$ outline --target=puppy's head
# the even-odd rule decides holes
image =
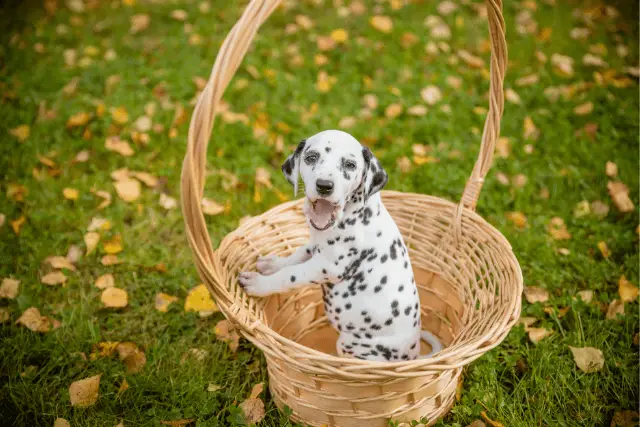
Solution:
[[[299,179],[301,175],[305,189],[305,212],[314,228],[321,230],[328,229],[341,219],[346,205],[350,202],[366,203],[368,197],[377,192],[387,183],[388,175],[368,148],[362,146],[353,136],[341,131],[327,130],[300,142],[294,153],[289,156],[282,166],[284,175],[294,187],[294,192],[297,193]]]

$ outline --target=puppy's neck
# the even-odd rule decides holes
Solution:
[[[356,193],[354,196],[350,197],[345,205],[344,212],[348,215],[364,209],[368,207],[369,208],[377,211],[379,206],[381,206],[382,202],[379,192],[371,196],[365,201],[361,193]]]

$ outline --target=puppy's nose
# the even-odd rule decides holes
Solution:
[[[321,179],[316,180],[316,188],[317,192],[321,195],[326,196],[330,195],[333,191],[334,185],[333,181]]]

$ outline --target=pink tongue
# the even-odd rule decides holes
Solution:
[[[334,211],[334,207],[333,204],[323,199],[318,199],[315,204],[315,208],[312,206],[311,213],[311,218],[314,223],[319,227],[324,227],[331,221],[331,217]]]

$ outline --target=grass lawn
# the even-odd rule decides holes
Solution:
[[[0,276],[4,280],[0,302],[0,417],[3,425],[51,426],[59,416],[74,426],[159,425],[161,421],[193,419],[197,426],[244,425],[240,406],[255,384],[268,380],[261,352],[242,339],[237,350],[216,336],[215,325],[224,318],[221,313],[205,316],[184,309],[188,293],[200,283],[185,236],[181,212],[171,204],[179,199],[179,176],[193,100],[211,68],[220,43],[242,11],[245,1],[119,0],[5,1],[0,22]],[[463,392],[450,413],[436,425],[465,426],[485,415],[507,426],[609,426],[616,412],[638,410],[638,281],[638,211],[624,213],[607,191],[609,181],[627,185],[632,207],[638,208],[638,2],[603,4],[590,1],[528,0],[504,2],[510,55],[505,87],[508,91],[498,151],[477,210],[509,239],[521,264],[526,286],[544,289],[541,302],[523,302],[523,315],[537,319],[534,326],[553,332],[535,344],[522,326],[514,327],[503,344],[466,368]],[[487,27],[474,1],[378,1],[290,0],[268,20],[225,95],[229,110],[216,123],[208,157],[211,172],[205,192],[216,215],[207,216],[214,246],[246,216],[259,214],[293,195],[278,166],[299,140],[327,128],[343,128],[373,148],[391,177],[387,189],[427,193],[457,201],[475,160],[487,106],[488,74]],[[101,374],[98,400],[87,408],[72,406],[68,389],[74,381]],[[598,348],[605,362],[598,372],[586,373],[577,368],[569,346]],[[126,308],[106,308],[96,282],[109,285],[109,273],[129,298]],[[293,425],[277,409],[266,391],[259,396],[265,401],[264,426]],[[48,332],[34,332],[16,321],[32,306],[52,321],[32,320],[32,328],[50,327]],[[134,342],[137,349],[123,363],[118,356],[106,342]],[[270,171],[273,190],[255,184],[256,168]],[[162,292],[177,298],[164,313],[156,308],[156,295]],[[371,25],[372,15],[388,16],[392,25]],[[107,303],[121,303],[122,292],[107,291]],[[630,282],[619,295],[621,276]]]

